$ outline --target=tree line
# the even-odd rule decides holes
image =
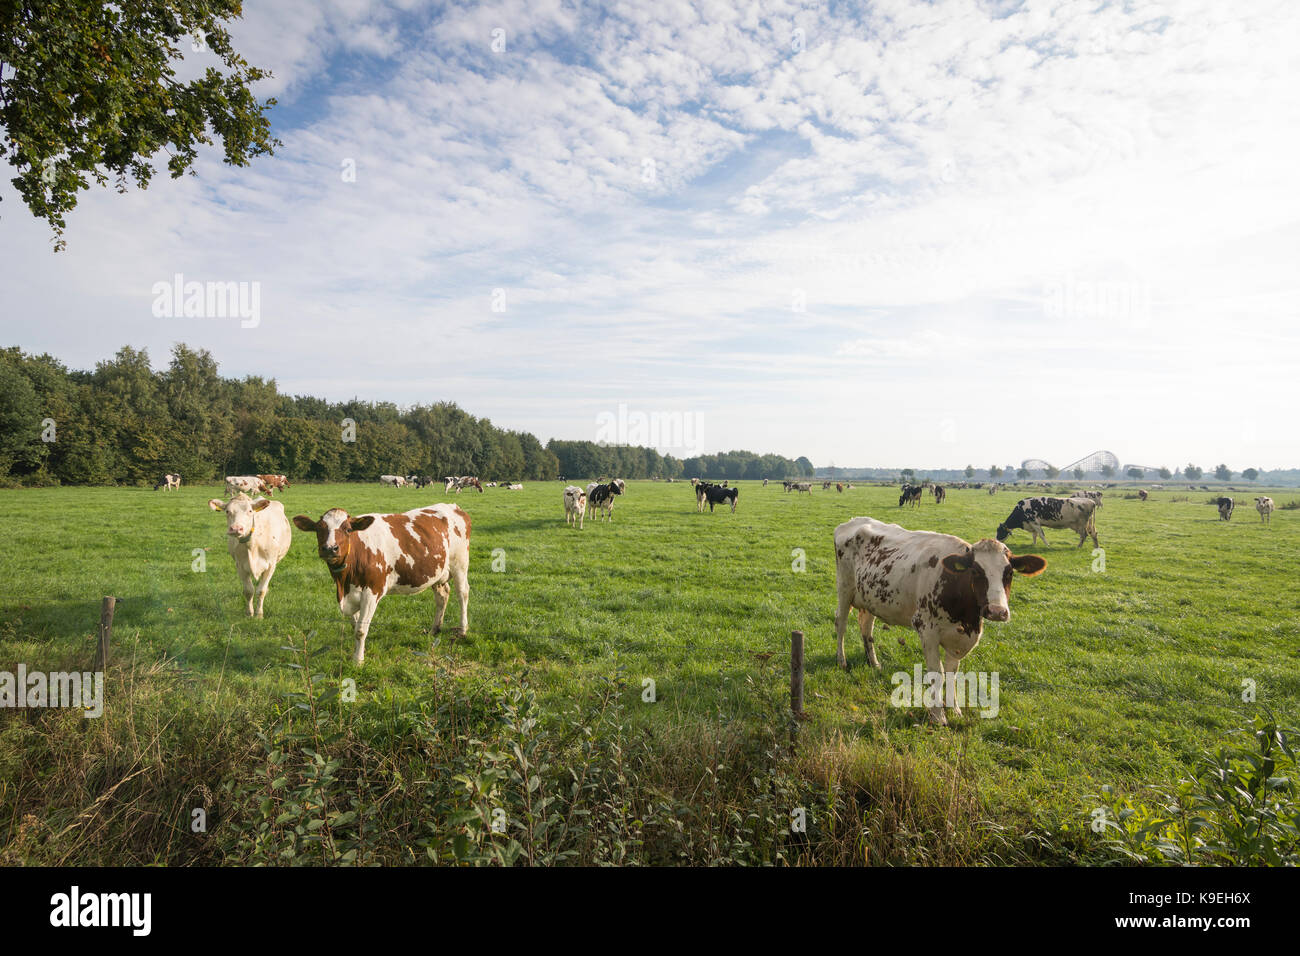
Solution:
[[[503,429],[448,402],[402,408],[390,402],[329,402],[316,397],[283,395],[272,378],[224,379],[212,354],[177,343],[166,368],[154,371],[146,350],[125,347],[91,371],[73,370],[48,354],[30,355],[15,347],[0,350],[0,480],[7,484],[138,484],[155,482],[163,472],[178,472],[188,481],[208,480],[229,474],[282,473],[303,481],[373,480],[380,474],[473,474],[501,480],[550,480],[560,477],[682,478],[777,478],[813,474],[811,462],[742,451],[681,459],[644,447],[552,439],[545,447],[532,433]]]

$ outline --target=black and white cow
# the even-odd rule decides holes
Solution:
[[[942,504],[946,498],[946,491],[944,487],[940,485],[934,485],[933,490],[933,494],[936,504]]]
[[[1219,497],[1212,502],[1217,506],[1219,514],[1221,520],[1230,521],[1235,505],[1234,499],[1231,497]]]
[[[708,503],[711,514],[716,504],[720,503],[729,502],[731,513],[735,512],[737,506],[739,489],[734,487],[707,486],[704,490],[704,496]]]
[[[602,510],[605,514],[605,520],[612,521],[612,516],[615,496],[623,494],[616,480],[605,484],[597,484],[588,491],[588,503],[593,516]]]
[[[1095,547],[1099,547],[1095,523],[1096,502],[1086,498],[1033,497],[1020,500],[1006,520],[998,526],[996,536],[998,541],[1006,541],[1012,530],[1019,529],[1031,531],[1034,544],[1040,536],[1046,545],[1044,528],[1064,528],[1072,530],[1080,535],[1079,548],[1090,535]]]
[[[904,485],[900,496],[899,503],[900,508],[907,504],[911,504],[916,506],[920,506],[923,489],[921,486]]]

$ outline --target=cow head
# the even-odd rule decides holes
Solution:
[[[1008,597],[1014,573],[1020,573],[1030,577],[1040,574],[1046,567],[1046,560],[1036,555],[1014,556],[1007,547],[1000,542],[984,539],[962,552],[951,554],[942,559],[942,564],[945,572],[968,580],[981,617],[996,622],[1004,622],[1010,619]]]
[[[351,549],[353,534],[368,528],[376,518],[372,515],[353,518],[345,510],[336,508],[328,510],[317,522],[304,515],[295,516],[294,523],[300,530],[316,532],[318,546],[318,554],[332,570],[341,569],[346,563]]]
[[[219,498],[210,499],[208,506],[215,511],[224,511],[227,521],[227,533],[245,544],[250,539],[255,527],[255,513],[261,511],[270,506],[272,502],[268,499],[260,498],[255,501],[242,492],[223,503]]]

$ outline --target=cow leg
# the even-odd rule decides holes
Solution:
[[[849,666],[844,651],[844,634],[847,622],[847,618],[851,605],[851,595],[840,593],[835,621],[837,644],[837,664],[841,669],[848,670]]]
[[[353,657],[353,663],[359,666],[364,663],[364,657],[365,643],[371,620],[377,606],[378,598],[366,589],[361,596],[359,609],[354,618],[354,635],[356,642]]]
[[[266,594],[269,588],[269,584],[277,566],[275,563],[271,563],[268,567],[260,581],[257,584],[256,594],[257,598],[256,607],[256,616],[259,620],[263,618],[263,606]]]
[[[436,605],[435,618],[433,630],[433,634],[436,635],[440,632],[448,602],[450,587],[448,582],[444,582],[434,586]]]
[[[246,600],[246,610],[247,616],[251,617],[255,616],[254,602],[256,583],[251,571],[251,569],[246,572],[241,569],[240,574],[241,582]]]
[[[956,699],[955,690],[956,677],[962,656],[951,650],[945,648],[944,655],[944,673],[945,681],[944,685],[945,703],[949,698],[950,688],[952,688],[951,695],[952,702],[951,711],[955,717],[962,717],[962,710]]]
[[[880,671],[881,666],[875,653],[873,633],[874,617],[871,613],[863,609],[859,609],[858,615],[861,635],[867,662],[873,667]]]
[[[468,634],[468,602],[469,596],[468,573],[468,565],[465,563],[452,568],[452,580],[455,586],[460,605],[460,626],[459,633],[463,636]]]
[[[935,693],[929,689],[937,686],[937,691],[941,696],[945,689],[943,672],[940,660],[940,645],[938,633],[932,629],[919,632],[926,667],[925,682],[922,692]],[[948,725],[944,711],[943,700],[939,699],[938,703],[927,708],[929,719],[934,723],[941,725]]]

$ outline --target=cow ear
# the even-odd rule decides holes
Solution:
[[[945,556],[942,560],[943,567],[947,571],[954,574],[966,572],[971,568],[971,560],[968,552],[966,553],[956,553]]]
[[[267,499],[260,499],[253,504],[253,511],[258,512],[263,510],[272,504],[271,500]]]
[[[1036,555],[1013,556],[1010,561],[1011,566],[1015,571],[1028,577],[1036,576],[1044,571],[1047,563],[1043,557]]]
[[[225,503],[220,499],[214,498],[209,500],[208,504],[211,510],[216,511],[223,511],[225,507]]]
[[[301,530],[314,532],[317,527],[317,522],[305,515],[298,515],[293,518],[293,523]]]
[[[350,526],[353,531],[361,531],[369,527],[375,519],[373,515],[367,515],[357,518],[350,518],[349,521]]]

